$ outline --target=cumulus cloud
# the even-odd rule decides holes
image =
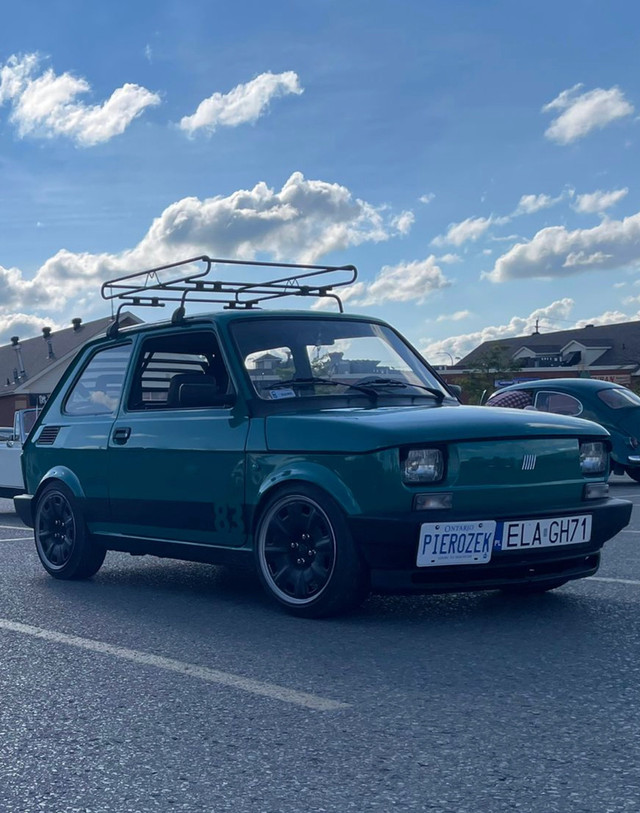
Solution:
[[[554,198],[546,194],[529,194],[522,195],[518,204],[511,217],[532,214],[554,205],[562,199],[562,195]]]
[[[413,212],[409,211],[404,211],[392,219],[392,225],[397,229],[400,234],[404,235],[408,234],[415,221],[415,216]]]
[[[0,69],[0,106],[6,104],[11,106],[10,121],[16,126],[19,137],[28,136],[42,138],[67,137],[82,147],[89,147],[106,141],[124,132],[131,122],[147,108],[160,103],[160,96],[136,84],[128,83],[116,89],[106,101],[99,105],[88,105],[76,100],[78,96],[90,92],[91,88],[87,81],[66,72],[57,76],[51,68],[43,69],[38,54],[29,54],[25,56],[12,55]]]
[[[437,236],[431,241],[432,245],[440,247],[448,245],[459,246],[468,241],[475,241],[485,233],[494,221],[492,217],[471,217],[461,222],[450,224],[446,234]]]
[[[580,213],[600,213],[616,204],[628,194],[628,188],[621,189],[605,192],[598,190],[592,193],[578,195],[573,208]]]
[[[372,283],[357,283],[341,293],[343,301],[349,300],[351,304],[364,306],[392,302],[402,302],[411,301],[421,305],[433,292],[450,286],[451,282],[443,273],[433,254],[424,260],[402,263],[392,266],[384,266]]]
[[[461,310],[455,312],[451,314],[442,314],[437,317],[436,322],[453,321],[460,321],[470,317],[472,315],[470,310]]]
[[[421,196],[420,195],[419,201],[424,204],[429,204],[435,198],[435,194],[433,193],[427,193]]]
[[[186,198],[171,205],[154,221],[138,245],[118,255],[78,253],[62,250],[46,261],[31,279],[27,279],[18,268],[0,268],[0,318],[25,308],[60,313],[71,300],[77,308],[85,296],[88,306],[98,304],[98,287],[105,279],[202,254],[252,259],[258,254],[278,260],[314,263],[329,252],[344,250],[363,243],[385,241],[400,234],[385,209],[355,198],[346,187],[318,180],[308,180],[296,171],[278,191],[261,182],[249,190],[239,190],[230,195],[206,199]],[[371,292],[371,297],[378,297],[382,282]],[[437,272],[432,269],[432,285],[437,279]],[[429,284],[429,275],[425,271],[424,286]]]
[[[8,344],[11,337],[16,335],[23,338],[31,337],[40,333],[43,326],[47,325],[55,331],[61,327],[56,321],[46,316],[41,316],[32,314],[18,313],[10,313],[12,314],[0,315],[0,345]],[[0,381],[0,386],[5,382]]]
[[[562,111],[551,123],[545,132],[546,138],[562,145],[567,145],[585,136],[595,129],[600,129],[614,121],[632,114],[634,110],[633,105],[625,99],[623,92],[615,86],[607,90],[599,88],[581,93],[582,84],[578,84],[564,91],[542,108],[543,112]]]
[[[226,94],[217,92],[201,102],[193,115],[182,117],[179,127],[191,136],[200,129],[209,135],[220,126],[234,127],[242,124],[255,122],[267,110],[272,99],[292,94],[299,95],[303,93],[297,74],[293,70],[278,74],[268,72],[261,74],[246,84],[239,84]]]
[[[541,332],[557,330],[557,320],[564,321],[568,319],[574,306],[574,300],[566,298],[555,301],[548,306],[534,310],[530,315],[524,317],[514,316],[505,324],[494,326],[487,326],[481,330],[451,337],[441,340],[429,342],[423,339],[424,345],[422,354],[428,359],[443,353],[449,353],[453,356],[463,357],[484,342],[492,340],[531,334],[534,330],[537,322]]]
[[[493,270],[483,276],[494,282],[503,282],[511,279],[532,278],[556,278],[569,276],[589,270],[604,270],[628,268],[640,264],[640,212],[621,220],[605,220],[594,228],[569,231],[564,226],[550,227],[538,231],[530,241],[516,244],[496,260]]]

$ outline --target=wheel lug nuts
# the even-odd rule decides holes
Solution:
[[[303,564],[304,560],[302,558],[298,558],[296,561],[298,565],[299,565]]]
[[[291,549],[296,549],[298,547],[296,543],[292,541],[290,545]]]

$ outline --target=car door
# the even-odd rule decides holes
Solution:
[[[127,400],[113,425],[109,440],[108,457],[110,489],[110,532],[130,536],[207,545],[238,546],[245,542],[244,513],[244,466],[248,419],[240,403],[235,402],[234,390],[213,329],[183,327],[154,334],[141,340],[130,380]]]

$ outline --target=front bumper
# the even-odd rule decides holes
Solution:
[[[558,579],[576,579],[594,574],[598,570],[602,545],[626,526],[630,520],[632,503],[626,500],[606,499],[581,504],[565,511],[539,511],[516,516],[478,516],[473,519],[520,520],[588,514],[592,515],[592,536],[588,543],[578,545],[510,551],[493,552],[491,560],[487,564],[432,567],[416,567],[416,559],[421,523],[451,520],[458,519],[442,512],[423,511],[396,517],[350,517],[348,521],[353,536],[371,572],[371,585],[375,592],[400,593],[430,593],[490,589],[517,584],[523,584]]]

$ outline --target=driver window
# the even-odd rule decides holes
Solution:
[[[132,346],[130,343],[100,351],[93,355],[72,388],[65,402],[64,413],[71,415],[114,415],[119,403]]]

